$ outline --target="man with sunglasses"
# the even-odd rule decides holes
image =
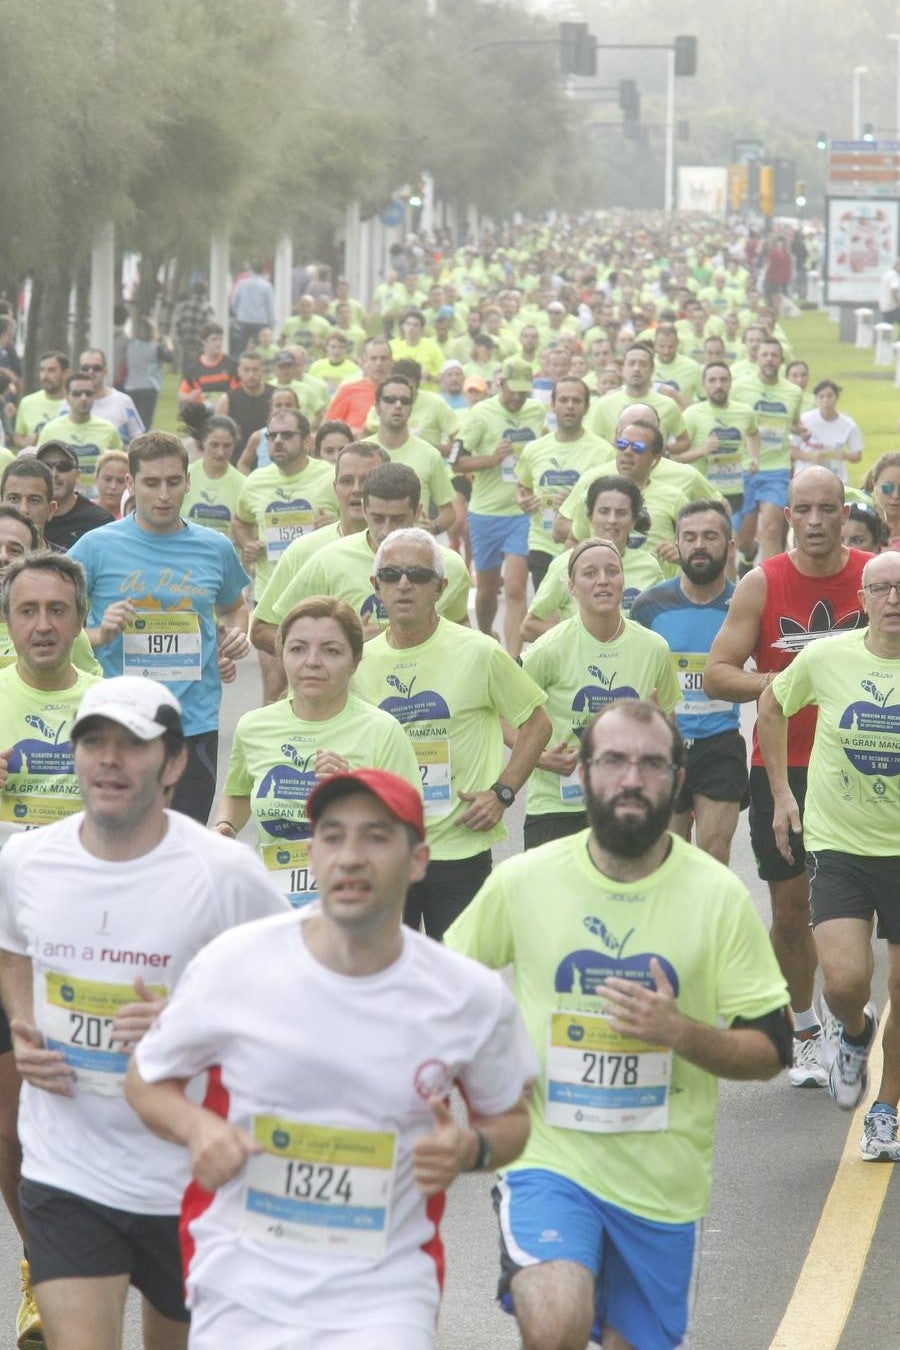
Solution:
[[[492,869],[491,847],[508,836],[501,817],[533,770],[550,736],[552,723],[542,708],[547,696],[492,637],[450,624],[438,611],[438,602],[447,588],[445,557],[454,555],[440,549],[428,532],[416,528],[395,530],[384,539],[375,555],[371,581],[389,619],[386,631],[368,643],[354,681],[358,694],[396,717],[410,737],[422,777],[430,858],[425,876],[408,891],[404,921],[437,939],[469,902]],[[514,729],[510,758],[504,763],[502,718]]]
[[[791,482],[785,517],[794,534],[794,548],[753,568],[737,585],[726,618],[711,647],[704,674],[703,690],[711,699],[738,702],[758,701],[766,687],[808,644],[865,626],[866,616],[859,599],[863,568],[870,555],[842,545],[841,530],[849,510],[844,504],[844,488],[837,476],[822,466],[811,466]],[[774,804],[754,728],[750,775],[750,837],[760,878],[768,883],[772,910],[771,940],[789,988],[795,1029],[793,1065],[788,1077],[795,1087],[824,1087],[828,1077],[822,1062],[822,1026],[828,1012],[814,1008],[813,995],[817,956],[810,928],[809,887],[806,876],[804,839],[800,831],[791,836],[792,854],[790,860],[780,848],[773,829]],[[787,759],[790,787],[802,821],[809,761],[815,727],[815,711],[807,708],[790,717]],[[744,669],[752,656],[756,669]]]
[[[586,498],[591,482],[605,472],[615,472],[632,480],[641,491],[652,522],[647,536],[649,545],[655,553],[666,576],[677,575],[677,548],[675,542],[675,522],[678,512],[690,500],[679,484],[666,474],[671,462],[664,459],[663,434],[656,424],[652,410],[639,404],[622,413],[614,433],[615,467],[607,464],[582,474],[559,509],[555,533],[564,534],[568,529],[578,542],[588,537],[590,532],[586,511]]]
[[[361,617],[366,641],[381,634],[388,619],[371,580],[375,552],[391,532],[413,526],[418,518],[421,485],[413,470],[406,466],[387,463],[371,469],[360,486],[364,528],[332,541],[305,561],[281,593],[273,598],[266,594],[262,615],[253,619],[250,638],[260,651],[274,653],[277,626],[296,604],[312,595],[325,594],[345,599]],[[444,617],[460,625],[468,625],[468,601],[471,579],[462,558],[451,549],[438,546],[448,583],[439,598],[438,609]]]
[[[102,451],[122,448],[123,443],[119,432],[112,422],[94,411],[95,393],[90,375],[75,371],[66,380],[67,400],[59,416],[47,422],[39,435],[37,443],[38,449],[51,441],[61,441],[75,449],[79,464],[79,484],[88,496],[95,495],[96,464]]]
[[[410,433],[409,424],[416,393],[410,381],[402,375],[391,375],[379,385],[376,391],[375,409],[378,417],[378,426],[371,439],[388,453],[392,463],[408,465],[417,475],[422,488],[423,517],[419,523],[437,536],[454,523],[454,490],[446,462],[440,452],[427,441]],[[436,510],[434,518],[430,518],[432,504]]]
[[[56,502],[56,512],[48,520],[44,528],[44,539],[50,545],[67,551],[84,533],[112,522],[114,518],[111,513],[77,491],[80,469],[78,456],[71,446],[60,440],[51,440],[43,444],[36,452],[36,459],[45,464],[52,471],[54,486],[53,495]]]
[[[607,705],[584,730],[578,759],[589,828],[502,862],[446,935],[446,945],[497,970],[513,964],[515,994],[542,1066],[529,1103],[532,1129],[520,1158],[502,1171],[494,1196],[501,1229],[501,1304],[515,1312],[525,1346],[586,1347],[590,1340],[608,1347],[668,1350],[686,1344],[698,1272],[701,1221],[708,1205],[718,1077],[747,1080],[772,1078],[790,1058],[785,984],[748,893],[730,870],[667,830],[672,806],[685,777],[683,743],[672,721],[652,702],[626,698]]]
[[[145,430],[144,424],[132,399],[125,393],[107,384],[108,366],[104,352],[96,347],[80,353],[78,368],[80,372],[89,376],[94,390],[94,415],[111,421],[119,433],[123,444],[127,445],[134,437]]]
[[[896,1112],[900,1091],[900,866],[897,838],[900,712],[894,694],[900,684],[900,555],[890,551],[867,559],[858,598],[869,619],[867,628],[808,646],[763,692],[759,706],[759,739],[774,802],[773,827],[777,846],[786,860],[792,861],[791,839],[801,828],[800,812],[788,778],[788,718],[802,708],[817,708],[803,823],[813,931],[828,1006],[841,1023],[840,1035],[822,1045],[830,1095],[841,1109],[853,1110],[867,1092],[867,1060],[877,1032],[877,1010],[870,1000],[872,968],[871,934],[873,917],[878,916],[877,935],[888,942],[890,1006],[883,1032],[884,1065],[877,1097],[865,1116],[860,1148],[864,1160],[900,1162]]]

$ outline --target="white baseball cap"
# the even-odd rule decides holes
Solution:
[[[152,679],[136,676],[121,676],[99,681],[90,687],[83,697],[71,726],[70,736],[74,739],[87,720],[97,717],[107,718],[121,725],[142,740],[149,741],[169,731],[183,732],[180,704],[167,687]]]

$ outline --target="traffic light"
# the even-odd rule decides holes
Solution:
[[[597,60],[596,55],[597,39],[588,32],[577,50],[577,68],[574,74],[585,77],[595,77],[597,73]]]
[[[409,191],[408,202],[409,206],[414,209],[422,207],[424,201],[425,187],[424,181],[421,177],[416,179],[410,187]]]
[[[747,197],[749,182],[749,171],[747,163],[734,163],[728,166],[728,189],[730,210],[735,213],[739,212]]]
[[[619,106],[623,113],[625,123],[633,123],[639,121],[640,115],[640,97],[636,81],[629,78],[619,80]]]
[[[798,208],[802,208],[807,204],[806,189],[805,181],[798,179],[795,185],[795,203]]]
[[[828,142],[827,134],[824,130],[820,130],[817,134],[816,145],[818,150],[823,151],[827,150]]]
[[[862,137],[863,141],[872,144],[875,139],[874,128],[872,122],[865,122],[863,125],[863,130]]]
[[[759,165],[759,209],[762,214],[770,217],[774,215],[775,203],[775,176],[774,167],[770,165]]]
[[[690,35],[683,35],[674,37],[675,66],[674,71],[676,76],[690,77],[696,75],[697,63],[697,37]]]
[[[596,39],[590,34],[587,23],[564,22],[559,24],[560,60],[560,69],[562,74],[592,77],[596,75]]]

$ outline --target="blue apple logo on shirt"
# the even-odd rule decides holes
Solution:
[[[379,706],[398,720],[401,724],[437,720],[449,720],[450,711],[446,702],[439,693],[429,690],[421,690],[414,695],[412,691],[415,683],[415,677],[407,686],[393,674],[386,676],[386,683],[397,690],[399,696],[389,696],[381,702]]]
[[[24,719],[25,723],[39,733],[44,739],[28,738],[17,742],[13,747],[8,758],[9,773],[16,774],[70,775],[74,773],[73,747],[70,740],[60,742],[59,738],[67,724],[66,720],[62,721],[55,732],[38,714],[27,714]]]
[[[387,612],[379,597],[373,593],[364,601],[359,610],[360,618],[364,623],[370,618],[382,626],[386,626],[388,622]]]
[[[615,686],[614,682],[617,672],[607,677],[599,666],[589,665],[586,673],[595,677],[598,683],[594,685],[585,685],[576,692],[572,702],[572,711],[593,714],[606,704],[620,699],[639,698],[638,692],[631,686]]]
[[[742,439],[740,430],[736,427],[718,426],[713,428],[712,434],[720,445],[715,453],[731,453],[740,447]]]
[[[599,995],[607,978],[612,976],[633,981],[650,990],[656,990],[655,982],[650,971],[650,961],[654,957],[658,960],[677,995],[679,987],[678,977],[671,963],[657,952],[641,952],[623,956],[623,946],[617,954],[609,955],[590,949],[578,949],[566,955],[557,968],[554,980],[554,988],[557,993],[573,995],[577,997],[591,997]]]
[[[842,738],[844,753],[859,772],[870,777],[893,777],[900,774],[900,704],[888,704],[895,688],[882,695],[872,680],[861,680],[861,690],[870,696],[868,700],[858,700],[847,707],[839,720],[839,730],[851,732]],[[892,744],[898,748],[889,748]]]
[[[315,752],[302,757],[294,746],[287,742],[279,748],[287,763],[278,763],[268,770],[260,782],[256,795],[259,822],[266,834],[276,838],[295,840],[309,838],[311,831],[306,816],[305,803],[318,782],[314,768]],[[265,815],[265,802],[288,805],[299,805],[303,819]]]
[[[579,475],[575,469],[562,467],[557,458],[551,458],[550,467],[544,470],[539,480],[539,486],[551,490],[560,490],[573,487],[577,482]]]
[[[231,513],[228,507],[213,501],[210,494],[204,491],[200,493],[201,500],[193,504],[188,513],[188,518],[203,524],[209,524],[209,528],[227,528],[231,520]]]

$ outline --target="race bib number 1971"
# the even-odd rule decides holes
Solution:
[[[123,631],[123,673],[153,678],[163,682],[178,682],[197,681],[201,680],[201,637],[198,613],[192,611],[166,611],[138,612]]]

